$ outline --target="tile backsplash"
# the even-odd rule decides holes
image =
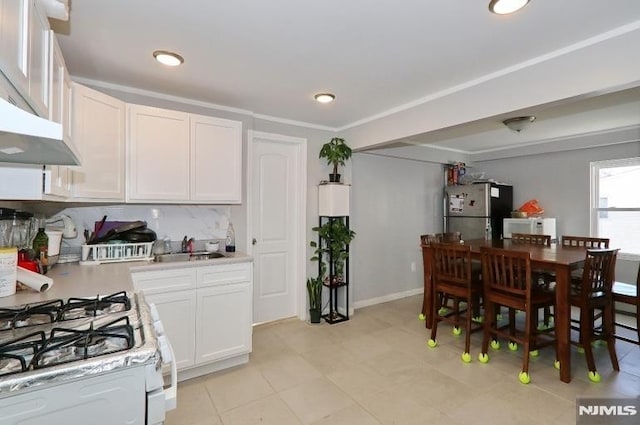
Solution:
[[[225,239],[230,216],[230,207],[226,206],[180,205],[109,205],[105,206],[77,207],[64,209],[58,213],[68,215],[75,222],[78,232],[78,237],[74,239],[64,239],[63,245],[68,247],[79,246],[84,243],[83,230],[93,231],[95,222],[100,220],[106,215],[108,221],[130,221],[141,220],[147,222],[147,227],[155,231],[159,239],[169,238],[173,241],[181,241],[184,236],[198,240]]]

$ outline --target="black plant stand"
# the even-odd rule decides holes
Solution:
[[[336,275],[336,270],[334,270],[334,262],[330,251],[329,253],[328,264],[329,263],[327,280],[323,281],[323,285],[329,288],[329,309],[328,313],[322,316],[328,324],[333,324],[349,320],[349,295],[348,291],[349,283],[349,258],[345,258],[342,280],[338,281],[339,276]],[[319,216],[319,227],[328,222],[333,222],[338,220],[343,221],[347,229],[349,229],[349,216]],[[338,301],[340,291],[344,294],[345,303],[344,310],[344,314],[338,311]],[[322,252],[319,255],[319,275],[321,275],[322,259]],[[322,246],[323,242],[322,237],[319,237],[318,246]],[[345,252],[349,254],[349,244],[344,247]]]

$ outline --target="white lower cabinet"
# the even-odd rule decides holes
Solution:
[[[250,282],[244,282],[198,289],[197,303],[196,338],[198,342],[196,349],[196,363],[203,363],[225,359],[238,355],[249,353],[252,346],[251,329],[252,307],[250,302],[252,294]]]
[[[147,302],[155,304],[162,321],[165,331],[168,336],[174,350],[177,368],[182,369],[190,367],[194,365],[195,336],[194,332],[189,332],[185,330],[196,329],[196,319],[195,315],[196,307],[196,290],[188,290],[186,291],[176,291],[168,293],[145,295]]]
[[[181,380],[244,363],[248,360],[248,355],[252,349],[252,297],[253,293],[252,262],[181,268],[155,271],[133,272],[132,279],[135,288],[144,292],[147,301],[156,305],[166,333],[174,349]]]

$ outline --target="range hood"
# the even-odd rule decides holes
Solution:
[[[15,105],[22,99],[11,96],[6,89],[7,81],[0,77],[0,162],[27,164],[52,165],[80,165],[79,156],[63,139],[63,129],[61,124],[41,118]]]

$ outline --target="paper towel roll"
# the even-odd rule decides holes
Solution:
[[[40,274],[29,270],[19,266],[17,268],[17,281],[39,292],[43,292],[49,290],[53,285],[53,279]]]

